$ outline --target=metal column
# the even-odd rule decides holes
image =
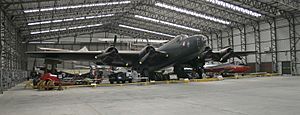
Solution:
[[[209,38],[208,43],[209,47],[213,48],[213,33],[210,34],[210,40]]]
[[[277,31],[276,20],[274,17],[272,20],[268,21],[268,22],[270,26],[270,30],[271,44],[270,50],[272,58],[272,71],[274,72],[278,72],[278,66],[277,51]]]
[[[239,27],[241,42],[241,51],[245,51],[247,50],[246,46],[247,48],[246,44],[247,40],[246,42],[246,27],[244,24],[240,29]],[[245,63],[247,63],[247,57],[246,55],[244,59]]]
[[[1,70],[0,77],[0,94],[3,94],[4,89],[3,88],[3,79],[2,81],[3,77],[3,71],[1,67],[0,72]]]
[[[253,24],[254,33],[255,45],[255,51],[257,51],[256,55],[255,53],[256,65],[256,72],[259,72],[260,71],[261,61],[261,45],[260,40],[261,42],[260,33],[260,24],[261,23],[257,22]]]
[[[295,22],[295,17],[293,16],[288,18],[289,25],[289,29],[290,45],[290,52],[291,68],[291,73],[292,75],[296,75],[297,73],[297,64],[296,49],[296,37]]]
[[[0,94],[3,94],[3,83],[2,68],[2,11],[0,11],[0,72],[1,70],[0,77]]]
[[[234,40],[233,36],[234,38],[233,33],[233,28],[230,28],[230,31],[227,31],[228,35],[228,44],[230,48],[234,48],[234,41],[233,38]],[[231,62],[234,62],[234,58],[231,58],[227,61]]]
[[[217,42],[217,50],[221,50],[222,48],[222,32],[219,33],[221,34],[216,34]]]

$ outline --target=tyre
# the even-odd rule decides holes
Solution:
[[[55,84],[54,81],[50,80],[46,82],[46,86],[45,90],[50,90],[54,89]]]
[[[132,80],[127,81],[130,83],[132,83]]]
[[[114,84],[114,81],[110,81],[110,84]]]

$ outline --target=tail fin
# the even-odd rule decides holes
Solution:
[[[77,51],[82,52],[84,52],[89,51],[87,47],[85,46]]]

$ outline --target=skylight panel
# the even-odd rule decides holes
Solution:
[[[32,41],[27,43],[31,44],[54,44],[56,42],[48,41]],[[26,42],[21,42],[24,43]]]
[[[255,12],[241,7],[231,4],[218,0],[205,0],[208,2],[222,6],[230,9],[244,13],[252,16],[259,17],[263,15],[260,14]]]
[[[166,36],[171,37],[175,37],[175,36],[168,34],[157,32],[153,31],[140,28],[132,27],[133,26],[121,25],[121,24],[118,26],[122,27],[135,30],[141,31],[149,33],[153,33],[154,34]]]
[[[93,7],[98,6],[113,5],[124,4],[128,4],[132,2],[130,1],[119,1],[117,2],[113,2],[101,3],[91,4],[77,5],[69,6],[53,7],[48,8],[36,9],[28,10],[24,10],[24,14],[25,13],[41,12],[45,11],[60,10],[71,9],[80,8]]]
[[[168,5],[164,3],[157,3],[154,5],[161,7],[175,11],[183,13],[194,16],[209,20],[220,23],[225,24],[227,25],[231,23],[231,22],[221,19],[216,18],[214,17],[208,16],[204,14],[202,14],[192,11],[181,8],[174,6]]]
[[[72,18],[68,18],[70,19],[65,19],[62,21],[73,21],[75,19]]]
[[[163,24],[172,26],[181,28],[194,31],[198,32],[201,30],[193,28],[185,26],[172,23],[164,21],[151,18],[138,15],[135,15],[136,18],[144,19],[145,20],[152,21],[158,23],[162,23]]]
[[[54,20],[51,22],[55,23],[62,22],[64,20]]]
[[[144,43],[149,43],[147,42],[152,43],[162,43],[170,41],[168,40],[155,40],[149,39],[148,41],[145,39],[121,39],[117,41],[129,42],[133,42]],[[105,38],[100,38],[97,40],[101,41],[106,42],[104,41],[109,42],[113,42],[114,40],[115,39]]]
[[[28,23],[28,25],[38,25],[42,24],[55,23],[62,22],[73,21],[74,19],[74,18],[66,18],[68,19],[54,20],[50,21],[46,21],[36,22]],[[107,15],[103,15],[89,16],[79,17],[75,18],[76,19],[74,20],[78,20],[91,19],[96,18],[107,17],[115,15],[113,14],[105,14]]]
[[[80,18],[75,18],[75,20],[81,20],[86,18],[84,17],[78,17]]]
[[[51,32],[64,31],[68,29],[70,30],[84,28],[93,27],[100,26],[103,24],[93,24],[91,25],[77,26],[65,28],[55,29],[49,30],[45,30],[33,32],[29,33],[33,35],[35,34],[38,34]]]

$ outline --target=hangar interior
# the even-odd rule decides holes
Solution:
[[[36,59],[36,65],[43,65],[44,60],[26,57],[24,52],[38,50],[37,47],[61,48],[65,49],[78,50],[85,46],[90,50],[103,50],[112,44],[114,35],[118,35],[117,48],[120,50],[140,50],[147,42],[158,46],[180,34],[193,35],[202,34],[208,37],[207,43],[215,50],[219,50],[226,47],[231,47],[236,51],[258,51],[258,53],[245,57],[244,61],[255,69],[251,72],[270,72],[284,74],[300,75],[300,49],[299,45],[300,33],[300,3],[296,0],[187,0],[1,0],[0,19],[1,56],[0,60],[1,64],[1,90],[6,90],[18,83],[25,80],[28,73],[32,68]],[[90,64],[94,62],[64,62],[57,67],[60,68],[73,68],[78,64]]]

